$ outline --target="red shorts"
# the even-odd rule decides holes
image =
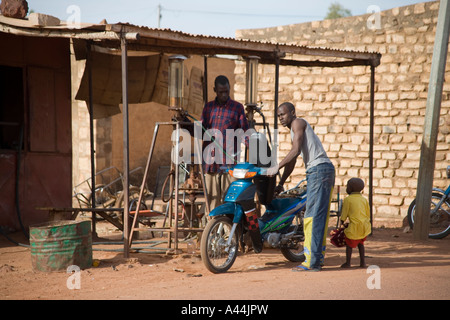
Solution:
[[[362,239],[350,239],[346,237],[345,238],[346,245],[352,248],[355,248],[359,245],[357,244],[361,244],[363,245],[367,237],[366,237]]]

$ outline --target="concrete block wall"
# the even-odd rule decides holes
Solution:
[[[240,39],[260,40],[337,49],[378,52],[382,54],[381,64],[376,69],[374,147],[374,189],[373,197],[375,225],[400,226],[404,223],[408,208],[416,193],[424,119],[439,2],[427,2],[359,16],[260,29],[238,30],[235,36]],[[341,195],[345,195],[345,184],[349,178],[357,176],[366,181],[365,195],[368,196],[369,158],[369,127],[370,67],[359,66],[340,68],[282,67],[280,69],[279,103],[290,100],[296,107],[297,115],[303,117],[312,125],[337,169],[336,186],[340,186]],[[434,186],[444,188],[449,184],[444,170],[450,162],[450,61],[447,57],[440,122],[434,179]],[[259,100],[264,103],[263,109],[268,122],[273,124],[275,69],[272,65],[259,65]],[[235,67],[236,83],[234,87],[236,100],[245,102],[245,63],[237,62]],[[279,157],[285,156],[290,148],[290,138],[288,130],[279,126]],[[298,160],[296,168],[287,186],[292,186],[306,175],[302,161]]]

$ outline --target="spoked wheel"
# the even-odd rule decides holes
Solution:
[[[136,210],[138,199],[139,201],[140,188],[136,186],[130,186],[129,189],[129,210]],[[119,195],[115,204],[115,207],[119,208],[123,208],[125,203],[124,198],[124,193],[122,190]],[[139,210],[145,210],[147,209],[144,198],[145,197],[145,193],[144,191],[144,196],[142,200],[140,205]],[[118,215],[120,222],[123,223],[123,215]]]
[[[233,224],[231,219],[224,216],[214,218],[208,222],[203,232],[201,242],[201,254],[202,260],[208,270],[214,273],[222,273],[227,271],[233,264],[236,258],[238,251],[238,230],[235,230],[231,240],[230,245],[227,244],[229,239]]]
[[[437,210],[436,207],[445,195],[433,191],[432,195],[430,213],[429,238],[436,239],[440,239],[445,237],[450,234],[450,204],[447,198],[441,205]],[[408,222],[411,228],[413,228],[415,219],[416,205],[416,199],[414,199],[410,205],[408,209]]]
[[[303,212],[299,212],[294,218],[288,232],[295,232],[294,236],[285,244],[281,247],[281,251],[284,257],[290,261],[295,262],[301,262],[305,261],[305,258],[303,250],[303,244],[304,238],[303,225],[301,215],[302,217]]]
[[[98,208],[109,208],[113,206],[116,200],[111,191],[109,188],[102,184],[98,184],[95,188],[95,207]],[[92,194],[90,194],[88,198],[88,202],[90,206],[92,199]]]

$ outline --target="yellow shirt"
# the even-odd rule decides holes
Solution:
[[[345,221],[348,217],[349,221],[349,225],[344,232],[347,238],[356,240],[357,239],[362,239],[371,233],[370,214],[369,204],[366,198],[363,197],[359,192],[355,192],[350,195],[344,199],[342,209],[342,213],[340,219],[341,221]]]

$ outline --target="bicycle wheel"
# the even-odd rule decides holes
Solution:
[[[214,273],[222,273],[227,271],[233,264],[236,258],[238,251],[238,230],[236,229],[234,233],[229,246],[227,244],[232,226],[232,222],[230,218],[224,216],[220,216],[214,218],[208,222],[203,232],[201,242],[201,256],[204,264],[208,270]]]
[[[130,205],[135,199],[137,202],[138,198],[139,200],[140,188],[136,186],[130,186],[129,189],[129,201]],[[116,202],[115,203],[115,207],[119,208],[123,208],[124,204],[124,193],[125,192],[121,191],[117,198]],[[143,197],[141,205],[144,203],[145,199],[145,195],[146,193],[144,189],[144,192]]]
[[[448,199],[442,203],[440,207],[435,211],[436,207],[445,195],[437,192],[433,192],[432,195],[430,213],[429,238],[436,239],[440,239],[445,237],[450,234],[450,203]],[[414,199],[410,205],[408,209],[408,220],[409,226],[413,229],[415,217],[416,205],[416,199]]]

